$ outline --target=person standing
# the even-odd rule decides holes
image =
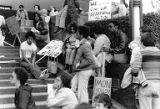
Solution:
[[[108,37],[103,33],[103,29],[99,26],[97,24],[94,28],[94,35],[96,38],[93,51],[94,55],[96,56],[98,60],[101,64],[100,71],[98,72],[98,76],[100,76],[104,77],[105,75],[105,60],[109,63],[110,63],[112,56],[112,55],[107,52],[103,52],[100,50],[104,47],[108,48],[109,50],[110,46],[110,41]]]
[[[73,66],[74,66],[73,69],[75,69],[76,74],[75,75],[72,79],[71,82],[71,86],[72,90],[76,93],[77,91],[77,95],[79,103],[85,102],[87,103],[89,102],[88,91],[88,82],[91,75],[93,71],[92,70],[94,66],[95,63],[92,52],[92,48],[90,44],[87,40],[87,39],[89,35],[89,27],[85,26],[80,26],[78,27],[77,36],[77,40],[78,38],[80,42],[79,49],[78,47],[77,51]]]
[[[16,108],[17,109],[36,109],[35,101],[32,95],[32,87],[26,83],[28,79],[28,75],[25,69],[21,68],[15,68],[15,69],[12,74],[11,81],[12,84],[15,84],[16,88],[14,101]]]
[[[139,53],[137,53],[136,57],[134,62],[132,63],[134,67],[132,67],[132,71],[133,73],[137,73],[142,69],[144,73],[146,80],[148,84],[146,87],[140,86],[139,85],[138,93],[139,105],[139,109],[160,109],[160,66],[160,58],[159,60],[160,54],[160,48],[159,50],[156,46],[157,40],[156,42],[156,37],[151,32],[147,32],[141,35],[141,43],[142,47]]]
[[[28,20],[29,20],[28,13],[26,9],[25,10],[23,5],[19,5],[19,9],[17,11],[16,17],[19,22],[21,23],[21,21]]]
[[[127,63],[127,57],[126,52],[128,41],[128,39],[125,33],[121,31],[119,23],[116,21],[112,21],[108,24],[108,28],[111,33],[110,40],[111,43],[110,48],[105,48],[104,52],[105,51],[111,53],[113,55],[112,62],[119,63]]]

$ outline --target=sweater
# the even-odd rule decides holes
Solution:
[[[134,69],[138,68],[142,68],[142,69],[144,72],[145,76],[147,80],[155,80],[160,79],[160,50],[156,47],[146,47],[139,52],[141,53],[138,53],[136,57],[134,62],[133,63],[132,68]]]

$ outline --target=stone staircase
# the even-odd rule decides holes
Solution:
[[[15,86],[10,83],[10,77],[15,67],[20,67],[19,60],[20,60],[19,55],[19,47],[0,47],[0,109],[15,109],[14,100],[14,93],[16,88],[15,87]],[[28,81],[28,82],[33,88],[33,95],[37,105],[38,109],[47,109],[46,105],[47,93],[47,83],[52,81],[50,80],[52,79],[44,80],[35,80],[31,75]],[[42,69],[44,69],[43,67]]]

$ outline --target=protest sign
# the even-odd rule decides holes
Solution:
[[[94,81],[93,91],[93,95],[92,99],[94,102],[94,97],[99,94],[104,93],[109,95],[110,96],[111,96],[111,92],[112,78],[97,77],[96,77]]]
[[[111,17],[111,0],[93,0],[89,2],[89,11],[88,20],[91,21],[99,20],[110,19]]]
[[[62,41],[53,40],[49,43],[43,48],[38,52],[39,55],[50,56],[55,58],[61,54],[62,53],[62,49],[63,43]]]
[[[8,27],[10,32],[11,32],[12,35],[18,34],[20,31],[20,29],[19,22],[17,21],[15,16],[12,16],[6,19],[6,23]]]

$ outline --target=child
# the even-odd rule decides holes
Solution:
[[[71,23],[68,28],[68,31],[69,35],[68,33],[64,41],[65,42],[66,52],[65,65],[66,63],[65,69],[69,69],[69,72],[72,72],[72,64],[73,62],[76,49],[76,40],[77,40],[75,36],[76,36],[77,29],[77,25],[75,23]]]

